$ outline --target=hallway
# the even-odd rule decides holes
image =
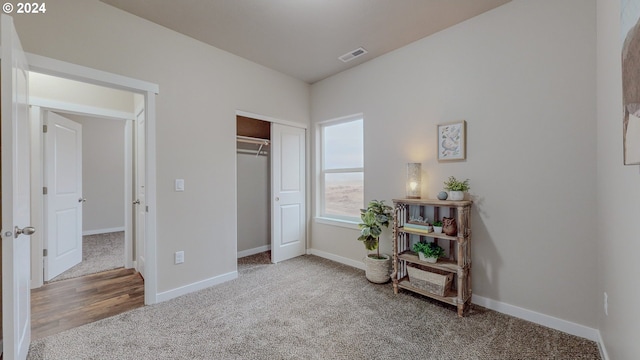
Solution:
[[[38,339],[105,318],[136,308],[144,306],[144,279],[133,269],[126,269],[117,269],[76,278],[50,283],[31,291],[31,312],[32,340]]]

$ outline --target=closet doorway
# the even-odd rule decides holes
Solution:
[[[307,214],[306,207],[306,172],[306,129],[296,124],[289,124],[243,113],[236,116],[237,130],[237,208],[238,258],[270,251],[270,261],[274,264],[306,253]]]
[[[271,248],[270,171],[270,142],[271,122],[264,121],[243,116],[236,116],[237,134],[237,216],[238,220],[237,233],[237,257],[241,258],[261,253],[269,252]],[[270,253],[263,259],[270,262]]]

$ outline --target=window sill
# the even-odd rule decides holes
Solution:
[[[358,226],[358,222],[346,220],[332,218],[322,217],[316,217],[314,222],[326,225],[341,227],[346,228],[357,230],[359,230]]]

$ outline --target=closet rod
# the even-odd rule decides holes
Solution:
[[[270,140],[243,136],[237,135],[237,141],[240,142],[247,143],[256,144],[264,146],[264,145],[268,146],[270,144]]]

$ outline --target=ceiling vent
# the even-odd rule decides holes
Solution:
[[[364,48],[360,47],[359,48],[349,52],[339,57],[340,60],[346,63],[356,58],[368,53]]]

